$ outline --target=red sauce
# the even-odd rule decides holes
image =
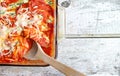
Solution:
[[[8,7],[8,5],[14,3],[18,1],[19,0],[4,0],[4,2],[0,2],[0,5],[4,7]]]
[[[19,0],[5,0],[5,2],[9,4],[17,2]]]

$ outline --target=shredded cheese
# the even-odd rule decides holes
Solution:
[[[22,26],[23,27],[27,26],[32,27],[32,25],[38,26],[39,25],[40,25],[43,19],[43,16],[39,14],[35,14],[34,12],[34,14],[32,13],[28,11],[28,8],[23,8],[20,10],[18,11],[24,11],[24,12],[17,15],[17,20],[15,24],[18,26]],[[30,14],[31,13],[33,16],[33,18],[32,18],[27,14]]]
[[[15,44],[16,46],[17,41],[9,42],[9,40],[8,42],[6,38],[12,30],[11,29],[11,28],[6,27],[8,26],[1,25],[3,26],[0,25],[1,26],[0,29],[0,55],[6,55],[12,52],[14,48]],[[8,50],[10,52],[4,53],[3,53],[4,50]],[[11,45],[8,45],[9,44]]]
[[[38,30],[40,30],[38,26],[39,25],[40,25],[43,19],[43,16],[39,14],[34,13],[32,18],[27,14],[32,13],[28,11],[28,8],[23,8],[18,11],[25,11],[22,13],[18,14],[16,18],[15,27],[10,27],[12,28],[8,27],[13,24],[11,22],[7,15],[4,15],[7,17],[3,20],[5,20],[5,22],[1,22],[0,25],[0,31],[1,29],[0,34],[0,42],[1,40],[0,45],[0,55],[5,55],[9,54],[13,51],[15,46],[16,46],[18,41],[16,41],[10,42],[10,45],[8,45],[6,44],[10,41],[6,42],[7,35],[8,36],[14,36],[14,33],[18,33],[16,34],[20,35],[24,28],[25,27],[32,27],[33,25],[37,27],[36,28],[38,31],[35,32],[38,33],[38,38],[41,38],[41,34],[44,34]],[[10,51],[4,54],[3,53],[4,50],[7,50]],[[5,10],[7,9],[3,8],[1,8]],[[8,11],[7,13],[9,13]]]

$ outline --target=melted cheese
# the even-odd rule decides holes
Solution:
[[[0,14],[4,14],[6,12],[7,8],[0,6]]]
[[[18,41],[17,40],[13,41],[12,42],[7,39],[9,35],[10,36],[14,36],[13,35],[12,33],[17,32],[19,35],[22,31],[22,28],[20,27],[13,27],[11,28],[7,26],[11,25],[11,23],[9,19],[8,20],[7,15],[5,20],[4,18],[5,22],[0,22],[0,55],[3,56],[1,55],[6,55],[10,53],[14,50],[14,48],[16,45]],[[10,52],[4,53],[3,53],[4,50],[8,50]],[[5,25],[6,19],[7,21],[7,25]],[[10,45],[9,46],[9,44],[10,44]]]
[[[17,16],[17,20],[15,24],[18,26],[22,26],[23,28],[27,26],[32,27],[33,25],[37,26],[40,25],[43,19],[43,16],[38,14],[34,14],[28,11],[28,8],[24,8],[18,11],[23,11],[24,10],[26,12],[18,14]],[[32,14],[34,16],[32,18],[27,14]]]
[[[30,0],[23,0],[24,3],[26,3]]]
[[[39,38],[41,38],[41,34],[43,34],[43,33],[39,31],[39,27],[37,26],[40,25],[43,19],[43,16],[39,14],[34,13],[32,18],[29,18],[31,17],[27,15],[31,12],[28,11],[28,8],[24,8],[20,10],[18,11],[22,11],[25,10],[25,12],[23,13],[18,14],[16,18],[17,21],[15,23],[15,27],[9,28],[11,27],[8,28],[9,25],[10,27],[11,23],[11,22],[7,16],[6,14],[6,19],[3,19],[7,22],[7,26],[5,23],[0,23],[0,42],[1,40],[0,45],[0,55],[6,55],[10,53],[14,50],[14,48],[17,44],[18,41],[17,40],[15,41],[11,41],[13,42],[6,41],[8,35],[9,36],[14,36],[14,33],[18,33],[16,34],[20,35],[24,28],[25,27],[31,27],[32,29],[33,25],[37,27],[35,28],[38,29],[38,31],[35,32],[40,33],[38,34]],[[9,52],[4,54],[3,53],[4,50],[9,50]],[[7,45],[7,43],[10,43],[10,45]],[[7,9],[3,8],[1,8],[5,10]],[[8,11],[7,13],[9,13]]]
[[[8,45],[9,41],[6,40],[6,38],[12,30],[9,28],[3,25],[3,26],[0,27],[0,55],[6,55],[10,53],[11,50],[12,52],[16,43],[16,41],[14,41],[11,43],[10,44],[12,45]],[[9,50],[9,52],[7,53],[3,53],[4,50]]]

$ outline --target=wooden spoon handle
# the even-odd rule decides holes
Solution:
[[[41,59],[46,63],[52,66],[58,70],[63,73],[67,76],[85,76],[85,75],[81,73],[66,65],[57,61],[53,58],[44,53],[42,49],[38,43],[38,50],[37,55],[36,53],[37,58]]]
[[[50,57],[46,57],[48,58],[44,59],[44,61],[52,66],[57,69],[61,72],[65,74],[67,76],[85,76],[85,75],[79,72],[68,66],[62,63],[61,63]]]

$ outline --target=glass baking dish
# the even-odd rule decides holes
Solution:
[[[58,11],[57,6],[57,0],[45,0],[47,1],[54,6],[52,6],[54,9],[54,33],[53,31],[54,35],[52,38],[53,40],[52,47],[53,49],[50,55],[51,57],[56,58],[57,54],[57,9]],[[16,66],[45,66],[49,65],[45,63],[41,60],[26,60],[23,62],[19,61],[21,62],[11,62],[5,63],[7,62],[1,62],[0,65],[7,65],[11,66],[9,65]],[[53,3],[50,2],[53,1]],[[0,13],[2,13],[1,11]],[[3,1],[4,1],[5,0],[3,0]],[[26,1],[27,1],[28,0],[26,0]]]

